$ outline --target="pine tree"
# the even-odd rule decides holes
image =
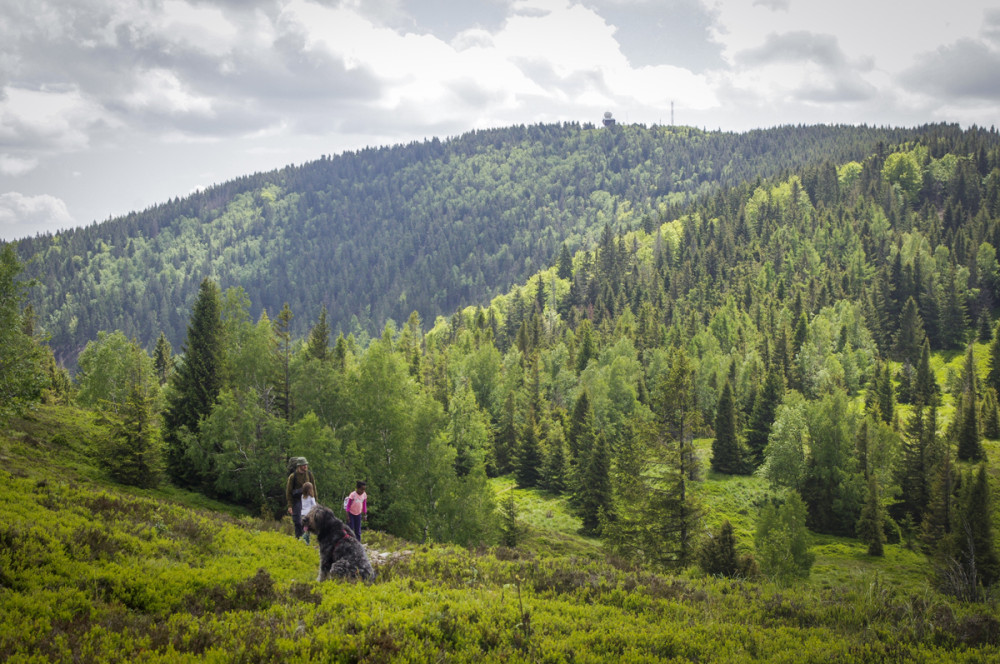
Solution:
[[[913,401],[920,404],[927,405],[938,399],[939,393],[939,389],[933,372],[930,365],[930,348],[929,341],[925,338],[921,349],[920,358],[916,368],[916,374],[913,387]]]
[[[1000,394],[1000,322],[994,330],[992,341],[989,348],[988,367],[987,374],[985,378],[986,386],[991,387]]]
[[[14,244],[7,243],[0,250],[0,424],[4,423],[7,419],[22,412],[39,398],[45,382],[42,351],[31,335],[25,333],[24,318],[21,307],[27,296],[26,291],[30,284],[17,279],[23,268],[14,251]]]
[[[903,439],[902,458],[898,481],[901,493],[898,508],[902,514],[909,515],[915,524],[919,524],[923,519],[930,498],[933,473],[937,460],[940,443],[937,433],[937,422],[936,407],[932,404],[930,407],[918,406],[914,408]]]
[[[881,503],[881,494],[874,474],[870,474],[868,478],[867,496],[856,527],[856,532],[859,539],[868,544],[868,555],[878,557],[883,556],[885,543],[884,524],[886,519],[885,510]]]
[[[960,518],[960,527],[955,531],[957,557],[958,561],[975,571],[975,576],[979,578],[983,586],[990,586],[1000,579],[1000,559],[997,554],[992,527],[992,507],[989,480],[985,464],[980,464],[974,478],[971,470],[963,484],[965,488]]]
[[[606,437],[601,433],[597,438],[595,448],[589,456],[581,498],[582,533],[595,535],[600,534],[602,510],[606,509],[611,503],[612,493],[610,479],[611,462]]]
[[[593,416],[587,391],[583,389],[575,402],[573,412],[571,417],[569,430],[567,435],[571,464],[578,464],[582,458],[589,454],[593,440]]]
[[[130,378],[128,397],[116,415],[104,411],[102,417],[111,424],[111,433],[102,450],[104,464],[116,481],[141,488],[156,487],[160,482],[163,466],[161,436],[153,405],[153,396],[146,391],[140,377],[136,375]]]
[[[967,348],[965,362],[963,368],[963,390],[956,408],[958,420],[956,429],[957,451],[957,458],[964,461],[972,460],[977,461],[984,457],[984,451],[981,440],[981,433],[979,427],[979,406],[977,400],[977,379],[973,347],[971,343]]]
[[[944,455],[932,469],[930,489],[927,505],[921,525],[921,539],[927,552],[937,550],[953,530],[954,510],[955,471],[951,456],[950,446],[945,444],[944,449]]]
[[[156,344],[153,357],[155,370],[161,386],[166,384],[172,373],[174,365],[174,359],[172,355],[172,348],[164,333],[161,331]]]
[[[325,305],[322,308],[317,322],[310,331],[307,347],[307,352],[309,356],[321,361],[325,361],[329,356],[330,352],[329,347],[330,327],[327,321],[327,309]]]
[[[564,279],[568,280],[572,279],[572,258],[568,250],[567,246],[564,241],[561,247],[557,269],[557,275],[560,279]]]
[[[541,474],[542,459],[538,437],[537,427],[533,418],[529,418],[522,432],[517,451],[515,463],[515,476],[519,487],[524,488],[537,487]]]
[[[769,369],[763,388],[757,397],[752,410],[747,431],[747,447],[748,461],[752,468],[758,468],[764,461],[764,453],[777,410],[784,397],[784,380],[778,365],[772,364]]]
[[[167,469],[174,482],[184,486],[193,486],[201,480],[186,457],[186,436],[198,434],[201,420],[209,415],[222,387],[222,327],[219,289],[214,282],[206,278],[201,284],[188,326],[183,361],[173,374],[173,391],[164,418],[167,453]]]
[[[920,353],[925,337],[922,320],[915,300],[911,297],[906,300],[900,317],[899,328],[894,343],[894,357],[898,360],[908,362],[912,365],[918,362]]]
[[[714,471],[728,474],[735,474],[743,472],[743,463],[736,428],[736,412],[731,384],[728,380],[724,386],[718,402],[715,424],[716,437],[713,442],[711,465]]]
[[[982,405],[980,419],[982,426],[982,433],[984,437],[994,440],[1000,438],[1000,411],[998,411],[998,403],[996,390],[991,387],[987,387],[984,391],[984,397]]]
[[[733,527],[729,520],[725,520],[716,534],[710,536],[699,552],[698,562],[701,569],[707,574],[715,576],[738,577],[746,578],[754,575],[755,563],[751,556],[740,556],[737,551],[737,543]]]
[[[651,462],[658,466],[657,472],[647,468],[647,500],[641,508],[646,527],[643,533],[646,552],[655,562],[665,566],[686,566],[695,556],[694,540],[701,517],[701,510],[688,484],[695,470],[696,460],[693,449],[693,432],[699,424],[694,392],[694,372],[686,353],[681,349],[673,349],[670,359],[669,369],[659,376],[652,396],[654,407],[654,422],[650,432]]]
[[[293,315],[286,301],[273,323],[276,346],[274,350],[277,375],[275,382],[278,393],[275,401],[277,408],[285,420],[290,423],[292,415],[291,370],[292,342],[291,337],[291,322]]]

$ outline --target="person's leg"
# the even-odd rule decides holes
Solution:
[[[292,518],[295,530],[295,537],[300,538],[303,533],[303,528],[301,520],[301,515],[298,513],[293,513]]]
[[[356,537],[359,542],[361,541],[361,530],[362,516],[358,515],[350,514],[350,525]]]

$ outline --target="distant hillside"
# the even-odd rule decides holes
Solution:
[[[18,251],[38,285],[31,294],[38,325],[48,336],[59,359],[72,365],[81,348],[101,330],[120,329],[149,347],[162,330],[179,351],[193,298],[202,278],[213,277],[223,289],[240,285],[249,296],[253,313],[266,309],[273,318],[286,301],[293,311],[292,332],[302,335],[326,305],[333,333],[377,334],[387,319],[403,321],[416,310],[427,323],[464,305],[484,302],[556,260],[562,242],[571,250],[592,247],[603,227],[650,227],[671,207],[721,186],[767,177],[810,163],[856,160],[883,147],[922,136],[960,133],[954,125],[903,129],[860,127],[786,127],[742,133],[706,132],[684,127],[619,126],[609,129],[566,123],[477,131],[453,139],[363,150],[226,182],[192,196],[85,228],[18,242]]]

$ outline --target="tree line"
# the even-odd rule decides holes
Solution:
[[[620,210],[606,223],[592,248],[574,252],[561,244],[552,265],[487,303],[458,309],[427,328],[415,311],[400,328],[390,320],[373,340],[333,330],[324,308],[306,317],[307,334],[294,334],[295,307],[251,319],[251,300],[245,290],[202,280],[179,355],[162,334],[151,357],[134,338],[120,332],[98,337],[81,353],[77,399],[120,419],[119,444],[155,450],[162,430],[163,470],[177,484],[272,512],[279,506],[285,459],[304,450],[332,494],[365,477],[375,505],[372,525],[415,540],[485,541],[499,529],[487,477],[512,474],[519,485],[566,494],[585,528],[621,555],[652,566],[681,567],[697,563],[721,573],[742,574],[756,565],[774,575],[808,574],[804,529],[862,539],[874,557],[889,543],[921,548],[935,563],[935,581],[973,599],[1000,574],[992,532],[991,472],[984,441],[997,438],[1000,341],[996,328],[1000,210],[1000,144],[994,130],[927,136],[841,163],[825,162],[704,194],[689,204]],[[707,464],[711,474],[756,474],[768,480],[772,495],[759,509],[754,561],[741,556],[730,526],[704,544],[704,512],[698,497]],[[941,375],[935,366],[952,354],[962,358],[960,370]],[[700,458],[696,440],[711,439],[707,460]],[[155,455],[138,476],[156,477]],[[145,425],[162,414],[162,429]]]

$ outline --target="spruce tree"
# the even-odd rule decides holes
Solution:
[[[561,279],[572,280],[572,258],[568,250],[567,246],[564,241],[561,247],[557,268],[557,276]]]
[[[26,298],[29,284],[18,279],[23,267],[14,251],[14,245],[9,243],[0,248],[0,424],[21,413],[39,398],[45,379],[42,350],[30,334],[25,331],[25,319],[21,307]]]
[[[327,307],[323,305],[316,324],[312,328],[309,335],[307,347],[307,352],[309,356],[321,361],[325,361],[329,356],[329,345],[330,327],[327,320]]]
[[[715,438],[712,445],[712,453],[711,466],[714,471],[732,475],[743,472],[743,466],[736,426],[736,411],[731,383],[727,381],[724,386],[718,402],[715,424]]]
[[[729,520],[725,520],[717,533],[711,535],[701,549],[698,558],[699,567],[707,574],[715,576],[738,577],[748,577],[753,575],[755,564],[751,556],[740,556],[736,548],[737,543],[733,527]]]
[[[154,366],[160,385],[165,385],[172,373],[174,364],[171,345],[166,338],[165,334],[161,331],[156,344],[153,357]]]
[[[276,373],[275,383],[277,390],[276,406],[282,417],[290,424],[292,415],[291,368],[292,345],[291,336],[291,321],[293,315],[286,301],[273,323],[274,333],[276,346],[274,350]]]
[[[599,434],[593,451],[589,456],[589,462],[585,474],[585,480],[582,487],[581,504],[582,531],[587,534],[600,535],[601,521],[601,512],[612,504],[612,494],[610,478],[611,461],[605,434]]]
[[[699,416],[695,401],[694,371],[684,349],[674,349],[671,354],[668,370],[659,376],[652,394],[654,417],[649,442],[652,453],[649,463],[657,465],[657,471],[649,467],[645,473],[649,479],[646,489],[647,499],[642,508],[646,526],[643,534],[647,555],[662,566],[683,567],[692,561],[695,554],[694,540],[701,520],[702,512],[689,485],[696,463],[693,447],[693,432],[699,424]]]
[[[542,460],[536,424],[533,418],[529,418],[529,420],[525,425],[518,445],[515,464],[515,475],[518,487],[525,488],[536,487],[540,481]]]
[[[747,460],[752,468],[758,468],[764,461],[764,453],[777,410],[783,399],[785,386],[783,377],[777,364],[771,364],[763,388],[758,395],[752,410],[747,431]]]
[[[989,350],[987,374],[985,378],[985,384],[1000,393],[1000,323],[998,323],[994,331]]]
[[[222,387],[222,326],[219,288],[207,277],[201,284],[187,329],[187,338],[184,346],[183,361],[173,374],[173,389],[164,418],[168,473],[174,482],[183,486],[193,486],[201,480],[186,455],[186,436],[198,434],[201,420],[209,415]]]
[[[937,399],[939,390],[933,371],[930,365],[930,348],[929,341],[925,338],[921,348],[920,359],[917,365],[913,388],[913,402],[926,405]]]
[[[992,509],[989,480],[985,464],[980,464],[974,476],[971,470],[963,484],[964,492],[960,528],[956,528],[956,549],[959,562],[970,566],[981,581],[983,586],[989,586],[1000,580],[1000,559],[997,554],[992,527]]]
[[[1000,412],[998,408],[997,394],[995,388],[989,387],[984,390],[984,398],[982,403],[980,419],[982,426],[982,433],[984,437],[994,440],[1000,438]]]
[[[920,353],[925,337],[922,320],[915,300],[911,297],[906,300],[900,317],[899,328],[894,341],[894,356],[897,360],[908,362],[912,365],[918,362]]]
[[[884,508],[881,503],[881,493],[873,473],[868,476],[867,496],[856,527],[856,532],[859,539],[868,544],[868,555],[878,557],[883,556],[885,543],[884,524],[886,517]]]
[[[979,424],[979,406],[977,398],[977,380],[973,347],[970,343],[967,349],[965,361],[963,368],[963,391],[956,409],[958,420],[956,429],[957,449],[957,458],[964,461],[977,461],[983,459],[984,455]]]

